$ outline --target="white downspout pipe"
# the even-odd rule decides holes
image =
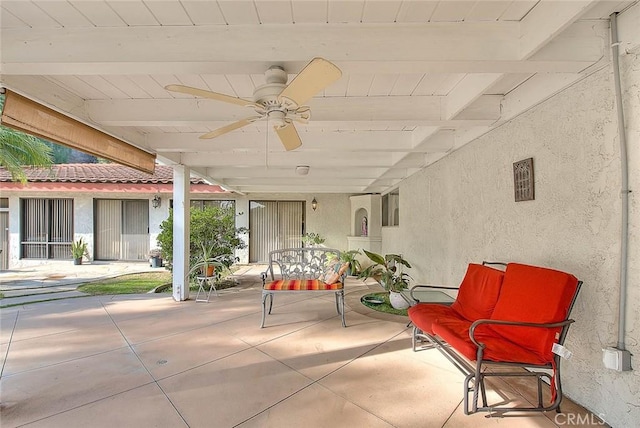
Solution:
[[[616,104],[618,120],[618,133],[620,144],[621,170],[621,243],[620,266],[620,284],[619,307],[618,339],[617,348],[622,351],[626,350],[625,340],[626,324],[626,313],[627,293],[628,231],[629,227],[628,220],[629,205],[628,166],[627,147],[622,96],[620,77],[619,60],[619,46],[617,24],[617,13],[610,14],[613,70],[615,89]]]

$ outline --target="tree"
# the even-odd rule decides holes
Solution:
[[[0,125],[0,166],[4,167],[11,174],[12,180],[17,181],[26,182],[26,175],[23,168],[27,166],[50,167],[52,163],[51,152],[51,148],[37,138],[12,129]]]
[[[50,167],[52,163],[52,153],[51,148],[38,138],[0,125],[0,166],[4,167],[11,174],[12,180],[17,181],[26,182],[26,175],[23,169],[24,166]],[[4,105],[4,95],[0,99],[0,112]]]

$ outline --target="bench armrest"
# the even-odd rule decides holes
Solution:
[[[421,289],[435,289],[454,290],[458,290],[458,287],[443,286],[435,285],[416,285],[410,288],[410,295],[413,300],[416,301],[420,301],[414,295],[414,290],[418,291]]]
[[[270,264],[267,269],[263,272],[261,272],[261,276],[263,284],[263,288],[266,283],[268,277],[271,276],[271,280],[275,279],[272,277],[274,276],[273,271],[272,265]]]
[[[517,327],[529,327],[547,329],[552,328],[563,327],[574,322],[574,319],[568,319],[561,322],[551,323],[536,323],[512,321],[500,320],[481,319],[472,323],[472,324],[469,330],[469,337],[474,344],[480,348],[484,348],[486,346],[481,342],[477,341],[474,336],[475,334],[475,330],[478,326],[487,324],[502,325]]]

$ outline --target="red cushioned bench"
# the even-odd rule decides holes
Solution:
[[[464,384],[464,410],[466,414],[482,411],[538,411],[559,410],[562,394],[560,375],[560,358],[554,349],[560,353],[569,327],[573,320],[568,318],[581,284],[573,275],[551,269],[515,263],[508,263],[504,272],[485,265],[470,264],[459,288],[455,302],[449,306],[430,303],[420,303],[408,309],[408,314],[414,326],[413,335],[413,350],[417,350],[419,343],[426,343],[425,348],[437,348],[466,376]],[[484,379],[492,376],[535,376],[538,382],[538,405],[534,407],[504,407],[487,405]],[[542,378],[548,379],[551,393],[551,404],[544,406],[542,396]],[[486,369],[497,365],[527,367],[526,371]],[[482,406],[478,406],[479,392],[482,396]],[[469,396],[472,392],[472,400],[469,404]],[[552,370],[550,374],[541,369]]]
[[[297,293],[304,292],[318,293],[327,292],[335,294],[337,311],[341,318],[343,327],[346,327],[344,308],[344,282],[345,274],[348,264],[340,262],[340,254],[338,250],[320,247],[305,247],[276,250],[269,252],[269,264],[267,270],[262,273],[263,286],[262,297],[262,315],[261,328],[264,327],[266,313],[271,314],[274,295],[289,292]],[[267,301],[269,301],[269,306],[267,311]]]

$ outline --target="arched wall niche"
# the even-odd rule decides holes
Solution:
[[[377,253],[381,253],[381,227],[382,211],[381,196],[377,194],[372,195],[358,195],[350,197],[351,207],[351,219],[350,236],[348,236],[349,250],[360,250],[364,249]],[[363,220],[366,217],[366,234],[364,233]]]
[[[368,226],[369,216],[368,211],[364,208],[359,208],[356,212],[354,218],[354,223],[353,228],[354,232],[354,236],[369,236],[368,230]]]

